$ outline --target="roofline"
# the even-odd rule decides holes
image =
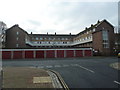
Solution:
[[[26,32],[28,31],[26,31],[20,27],[18,26],[20,25],[16,24],[11,27],[5,30],[9,30],[16,26],[26,33],[26,34],[30,35]]]
[[[103,23],[104,21],[108,23],[108,24],[114,28],[114,26],[105,19],[101,21],[96,27],[97,27]]]
[[[34,35],[32,36],[36,35],[40,35],[51,36],[76,36],[76,34],[70,34],[72,35],[68,34],[27,34],[30,35]]]

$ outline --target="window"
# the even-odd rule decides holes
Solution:
[[[46,40],[48,38],[43,38]]]
[[[17,30],[16,34],[19,35],[19,32]]]
[[[68,38],[65,39],[68,40]]]
[[[63,42],[66,44],[67,44],[67,42]]]
[[[51,40],[51,38],[48,39]]]
[[[57,39],[60,40],[60,38]]]
[[[61,39],[64,40],[64,38]]]
[[[43,38],[40,38],[40,40],[43,40]]]
[[[108,40],[108,31],[102,31],[102,34],[103,40]]]
[[[18,38],[17,36],[16,40],[20,39]]]
[[[33,42],[36,44],[37,44],[37,42]]]
[[[19,47],[19,44],[16,44],[16,47]]]
[[[93,30],[94,33],[95,29],[95,27]]]
[[[103,31],[102,32],[103,44],[103,48],[109,48],[109,41],[108,36],[108,32],[109,31],[105,30]]]
[[[34,37],[32,37],[32,40],[34,40]]]
[[[38,37],[36,37],[36,40],[38,40]]]

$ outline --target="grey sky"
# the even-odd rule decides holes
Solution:
[[[115,26],[119,25],[118,24],[118,4],[117,0],[115,1],[117,2],[82,2],[78,0],[73,1],[73,0],[31,0],[3,0],[2,3],[3,3],[0,7],[0,11],[2,12],[0,15],[0,20],[6,23],[8,27],[10,27],[15,24],[19,24],[19,26],[25,30],[30,33],[31,31],[34,33],[50,33],[54,34],[55,32],[61,34],[68,34],[71,32],[72,34],[76,34],[83,30],[84,30],[85,27],[89,27],[92,24],[94,24],[98,21],[96,20],[101,20],[105,19]]]

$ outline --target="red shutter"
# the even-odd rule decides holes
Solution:
[[[11,51],[2,51],[2,59],[11,59]]]

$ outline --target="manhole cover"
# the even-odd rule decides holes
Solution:
[[[36,83],[51,83],[52,82],[50,77],[33,77],[33,81],[34,85]]]

